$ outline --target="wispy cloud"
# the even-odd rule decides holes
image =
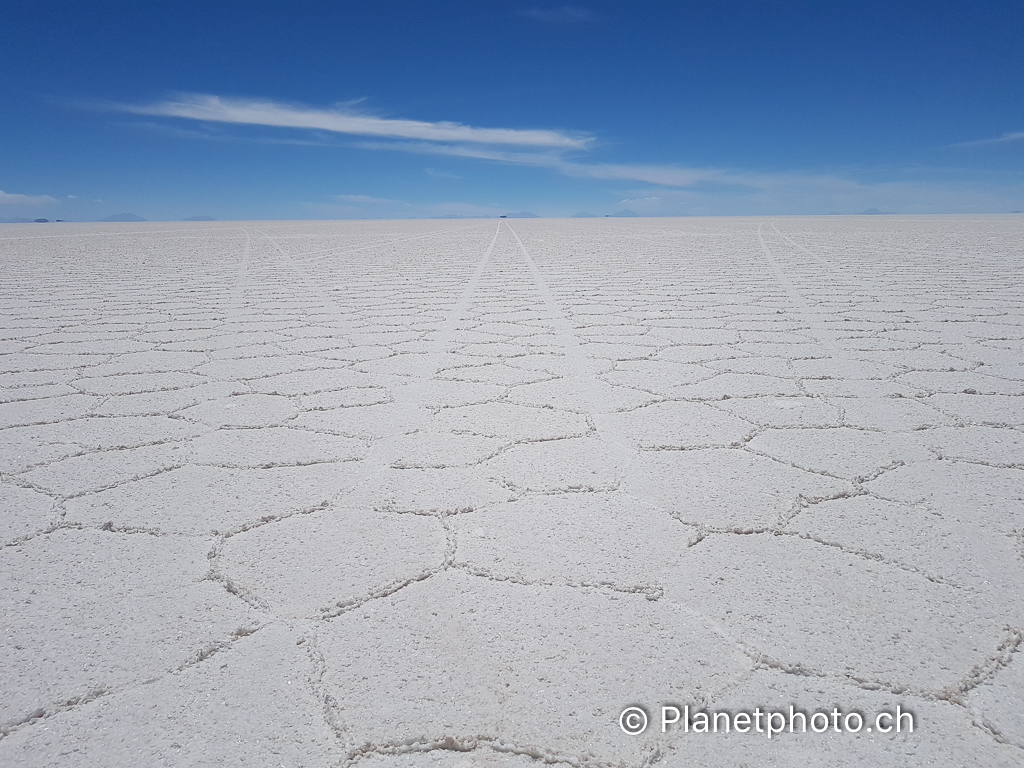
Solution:
[[[409,120],[394,120],[353,112],[351,103],[330,110],[299,107],[263,100],[230,99],[207,95],[186,95],[148,105],[119,105],[117,109],[138,114],[189,119],[195,121],[283,127],[370,137],[376,140],[359,142],[356,146],[369,149],[443,155],[554,169],[567,176],[608,180],[637,181],[668,187],[688,187],[704,183],[746,186],[758,188],[777,183],[778,179],[711,168],[692,168],[670,165],[589,163],[571,159],[573,153],[592,148],[594,140],[591,136],[548,130],[529,130],[473,127],[452,122],[429,122]],[[192,138],[230,139],[219,133],[189,131],[185,133]],[[560,9],[544,9],[553,12],[566,10],[567,6]]]
[[[31,206],[42,205],[56,202],[54,198],[47,195],[37,196],[9,193],[0,190],[0,205],[27,206]]]
[[[552,168],[570,177],[640,182],[661,186],[685,188],[708,184],[755,189],[773,189],[796,185],[833,188],[848,182],[834,176],[793,173],[756,173],[714,168],[700,168],[671,165],[590,163],[566,159],[562,152],[531,152],[497,149],[491,147],[419,142],[361,142],[357,146],[367,149],[399,151],[470,158],[528,166]]]
[[[424,141],[516,146],[556,149],[585,149],[593,140],[585,135],[548,130],[493,128],[480,128],[449,121],[435,122],[386,118],[355,112],[350,105],[340,105],[331,109],[320,109],[259,100],[224,98],[215,95],[183,94],[176,98],[145,105],[116,105],[117,110],[135,114],[180,118],[200,121],[317,130],[343,134]]]
[[[520,16],[543,22],[564,24],[569,23],[592,22],[597,20],[596,15],[588,9],[583,7],[563,5],[556,7],[538,7],[522,8],[517,11]]]
[[[904,182],[893,182],[893,173],[885,173],[889,183],[867,180],[871,171],[854,169],[849,173],[782,171],[763,172],[715,167],[690,167],[678,164],[589,162],[584,151],[596,149],[597,140],[590,134],[538,129],[480,128],[459,123],[391,119],[358,112],[354,102],[323,109],[262,100],[234,99],[208,95],[184,95],[147,105],[114,105],[122,112],[195,121],[193,129],[154,120],[155,124],[194,138],[222,140],[253,140],[250,135],[232,136],[222,125],[244,125],[305,130],[305,136],[269,136],[269,140],[468,158],[497,163],[549,169],[569,177],[651,185],[641,189],[620,189],[616,194],[636,200],[635,205],[650,212],[787,212],[865,209],[875,207],[904,212],[995,210],[1012,207],[1006,201],[1024,192],[1018,183],[1004,184],[998,196],[980,192],[969,201],[962,193],[965,185],[942,181],[931,183],[909,168],[897,174]],[[357,216],[384,211],[404,215],[484,215],[493,209],[454,202],[450,211],[359,194],[334,195],[332,204],[317,204],[325,215]],[[53,202],[52,198],[0,193],[0,204],[36,204]],[[1024,140],[1023,130],[966,145],[999,144]],[[426,173],[436,176],[449,175],[427,168]],[[341,141],[339,134],[361,139]],[[662,200],[651,195],[654,186]]]
[[[426,168],[424,170],[426,174],[432,177],[461,180],[466,177],[460,175],[439,170],[432,168]]]
[[[625,199],[619,205],[629,205],[643,213],[665,215],[824,213],[833,210],[854,212],[873,207],[905,213],[982,212],[1018,207],[1024,188],[1020,183],[1003,184],[998,188],[972,189],[962,183],[914,178],[879,181],[857,180],[838,173],[780,172],[759,172],[717,168],[686,167],[674,165],[591,163],[567,159],[561,153],[512,151],[492,148],[410,142],[372,143],[363,142],[358,145],[370,149],[386,149],[428,154],[441,154],[551,169],[568,176],[656,185],[658,192],[653,196],[651,187],[628,190],[629,203]]]
[[[706,182],[736,184],[751,186],[753,177],[736,175],[722,170],[710,168],[690,168],[668,165],[593,164],[572,162],[565,162],[559,167],[566,175],[610,180],[641,181],[659,185],[675,187],[687,187]]]
[[[206,141],[230,143],[240,142],[273,145],[324,147],[333,146],[340,146],[339,140],[314,131],[313,136],[319,136],[323,138],[305,139],[295,137],[238,135],[218,126],[202,125],[195,129],[149,121],[132,122],[123,124],[127,127],[149,131],[154,133],[173,137]]]
[[[950,146],[958,147],[977,146],[999,144],[1014,142],[1019,141],[1024,141],[1024,131],[1004,133],[1001,137],[973,141],[958,143]]]
[[[344,203],[360,205],[373,204],[390,204],[395,202],[394,200],[364,195],[354,194],[343,194],[332,196],[338,201]]]

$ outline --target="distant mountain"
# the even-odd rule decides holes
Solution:
[[[196,222],[215,221],[218,220],[214,217],[202,215],[196,215],[183,219],[183,221]]]
[[[585,211],[580,212],[575,214],[571,218],[594,218],[599,216]]]
[[[891,211],[882,211],[873,207],[866,210],[860,212],[858,215],[891,215],[895,213]]]
[[[639,214],[631,210],[627,209],[624,209],[610,215],[612,217],[639,217]]]
[[[100,220],[102,222],[143,222],[147,219],[131,213],[121,213],[119,214],[115,214]]]
[[[521,212],[509,213],[504,216],[507,218],[540,218],[537,214],[527,211],[519,211]]]

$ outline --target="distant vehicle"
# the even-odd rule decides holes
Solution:
[[[36,223],[48,223],[49,220],[45,218],[38,218],[33,221]]]

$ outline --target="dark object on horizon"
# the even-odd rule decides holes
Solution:
[[[585,211],[581,211],[573,215],[572,218],[593,218],[598,216]]]
[[[500,215],[499,218],[507,218],[507,215]]]
[[[143,222],[147,220],[142,217],[131,213],[120,213],[98,220],[102,222]]]
[[[612,217],[639,217],[639,214],[628,209],[623,209],[618,212],[610,215]]]
[[[510,213],[505,216],[507,218],[540,218],[537,214],[527,211],[519,211],[521,212]]]
[[[859,213],[858,215],[891,215],[895,213],[891,211],[882,211],[876,208],[872,207]]]
[[[183,219],[183,221],[199,222],[208,221],[214,221],[218,220],[214,217],[202,215],[196,215]]]
[[[48,223],[49,221],[48,219],[44,218],[38,218],[34,220],[34,223]]]
[[[1012,214],[1017,214],[1024,213],[1024,211],[1020,210],[1014,210],[1009,212]]]
[[[54,221],[59,222],[65,222],[65,220],[57,219]]]
[[[605,214],[604,217],[609,217],[612,215],[608,214]]]

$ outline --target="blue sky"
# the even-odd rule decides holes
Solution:
[[[1024,2],[577,2],[286,2],[5,0],[0,37],[0,219],[41,217],[91,220],[126,211],[154,220],[206,215],[222,219],[388,218],[499,214],[527,209],[542,215],[605,214],[628,208],[646,215],[749,215],[851,213],[873,207],[903,213],[1002,213],[1024,207]]]

